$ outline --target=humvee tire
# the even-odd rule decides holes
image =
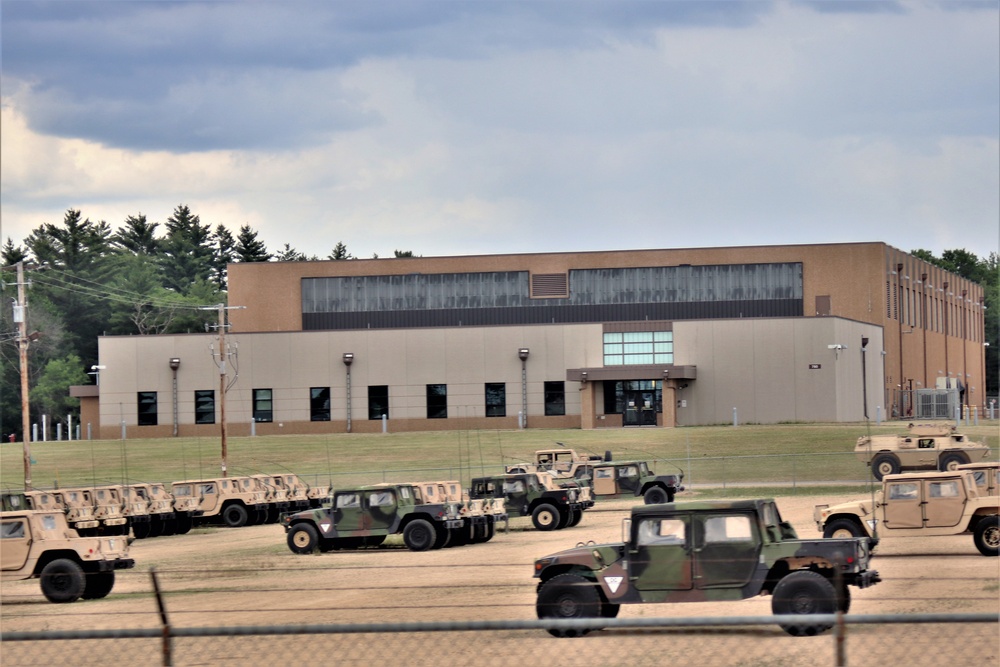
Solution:
[[[318,535],[316,530],[311,524],[301,523],[292,527],[289,531],[286,538],[287,544],[290,550],[298,554],[308,554],[317,549],[319,541]]]
[[[40,582],[42,593],[51,603],[66,603],[75,601],[83,595],[86,585],[84,572],[80,565],[72,560],[63,558],[51,561],[43,569],[40,576]]]
[[[191,516],[185,514],[184,516],[178,516],[174,521],[174,534],[180,535],[187,534],[193,528],[193,520]]]
[[[978,521],[974,530],[974,541],[977,548],[983,556],[997,557],[1000,552],[1000,516],[996,515],[991,515],[983,518]]]
[[[583,509],[579,508],[574,508],[572,511],[572,515],[570,520],[567,526],[572,527],[577,525],[581,522],[583,515]]]
[[[667,493],[662,487],[654,486],[646,490],[643,496],[645,504],[661,504],[669,502]]]
[[[538,619],[555,619],[598,618],[603,616],[603,603],[596,584],[578,575],[565,573],[554,576],[544,583],[538,593],[536,611]],[[548,629],[549,633],[556,637],[576,637],[585,635],[591,630],[561,629]]]
[[[815,572],[804,570],[798,570],[781,579],[775,587],[772,599],[772,611],[775,615],[798,614],[834,614],[837,610],[837,596],[833,585],[823,576]],[[826,631],[833,626],[826,624],[780,625],[780,627],[792,636],[813,636]]]
[[[547,503],[543,503],[538,505],[532,513],[532,521],[536,529],[543,531],[549,531],[554,530],[560,527],[561,517],[557,509],[553,506]]]
[[[415,519],[406,525],[403,531],[403,540],[408,549],[412,551],[425,551],[433,548],[438,538],[437,533],[432,525],[427,521],[423,519]]]
[[[93,572],[86,575],[86,582],[82,598],[85,599],[98,599],[106,597],[114,587],[115,581],[115,575],[114,571],[108,571],[104,572]]]
[[[133,535],[136,539],[145,539],[150,536],[152,528],[152,520],[148,521],[144,521],[132,523],[131,528]]]
[[[939,464],[939,470],[943,472],[948,471],[950,472],[958,469],[958,466],[969,463],[969,458],[965,454],[958,452],[953,452],[942,455]]]
[[[223,519],[226,525],[233,528],[237,528],[246,525],[248,518],[247,510],[241,505],[237,504],[230,504],[222,512]]]
[[[834,538],[839,539],[855,537],[866,537],[867,535],[863,529],[854,521],[850,519],[837,519],[824,526],[823,537],[826,539]]]
[[[874,457],[871,463],[872,472],[877,481],[881,481],[885,475],[900,473],[900,463],[898,458],[891,454],[879,454]]]

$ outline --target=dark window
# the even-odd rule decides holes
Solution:
[[[506,417],[506,406],[505,383],[485,383],[485,417]]]
[[[310,389],[310,417],[311,421],[330,421],[331,417],[330,408],[330,387],[314,387]]]
[[[561,381],[544,382],[544,414],[547,416],[563,416],[566,414],[565,409],[565,383]]]
[[[253,389],[253,419],[257,422],[272,422],[273,418],[273,389]]]
[[[381,420],[384,414],[388,419],[389,413],[389,406],[388,385],[368,386],[368,412],[370,420]]]
[[[158,411],[157,400],[157,392],[137,392],[138,419],[138,425],[143,426],[154,426],[158,424],[157,415]]]
[[[195,390],[195,424],[215,424],[215,403],[213,390]]]
[[[447,384],[430,384],[426,386],[427,406],[427,419],[447,419]]]

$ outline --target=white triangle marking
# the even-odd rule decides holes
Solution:
[[[616,593],[621,584],[624,578],[620,576],[616,576],[614,577],[604,577],[606,584],[607,582],[608,587],[612,593]]]

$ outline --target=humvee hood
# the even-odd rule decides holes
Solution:
[[[622,543],[609,543],[605,544],[580,544],[575,547],[568,549],[535,560],[534,576],[538,577],[542,570],[550,566],[560,564],[570,564],[591,569],[600,569],[620,559],[624,551]]]

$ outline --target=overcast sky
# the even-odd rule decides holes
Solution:
[[[162,223],[182,203],[210,225],[252,226],[272,252],[286,244],[325,258],[340,241],[357,257],[390,256],[396,248],[424,256],[623,249],[882,241],[904,250],[965,248],[984,258],[1000,243],[1000,18],[997,0],[928,2],[493,1],[73,2],[2,0],[2,140],[0,144],[1,237],[18,243],[43,222],[60,224],[68,208],[117,228],[131,214]]]

